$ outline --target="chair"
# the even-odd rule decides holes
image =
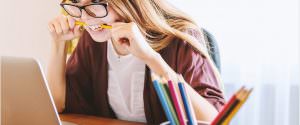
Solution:
[[[218,45],[216,40],[213,35],[206,30],[207,29],[202,29],[203,31],[204,36],[205,36],[209,46],[209,53],[218,70],[221,72],[221,66],[220,55]]]

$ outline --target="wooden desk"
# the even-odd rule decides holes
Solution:
[[[104,118],[100,117],[92,116],[83,115],[75,114],[61,114],[59,115],[62,121],[65,121],[75,123],[79,125],[111,125],[145,125],[145,123],[132,122],[119,120],[115,119]]]

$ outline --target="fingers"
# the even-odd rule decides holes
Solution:
[[[82,33],[82,31],[80,31],[79,26],[75,26],[75,19],[71,18],[73,17],[62,15],[61,15],[50,21],[49,25],[48,23],[48,28],[51,34],[54,39],[63,40],[70,40],[76,37],[79,37]]]
[[[70,30],[69,24],[66,16],[63,15],[58,19],[62,30],[64,34],[67,34]]]
[[[64,33],[62,34],[66,34],[70,32],[75,26],[75,21],[72,17],[63,15],[60,16],[51,21],[49,25],[53,25],[55,27],[53,27],[58,35]]]
[[[132,22],[133,23],[129,23],[115,22],[117,23],[113,23],[112,26],[113,28],[111,30],[111,37],[115,39],[121,43],[121,44],[125,44],[129,46],[130,46],[130,42],[132,41],[132,37],[136,36],[134,34],[138,31],[135,29],[138,29],[136,24]]]
[[[129,23],[119,22],[115,22],[109,25],[112,25],[113,28],[116,28],[120,26],[127,25]]]
[[[52,23],[49,23],[48,26],[48,30],[49,30],[51,35],[54,37],[56,36],[56,31]]]
[[[57,35],[61,35],[63,31],[62,30],[61,26],[59,22],[55,20],[56,21],[52,21],[52,23],[56,32]]]
[[[127,23],[120,22],[116,22],[112,24],[111,24],[113,28],[111,29],[116,30],[117,30],[121,28],[125,28],[130,30],[134,30],[139,28],[138,27],[137,24],[133,22]]]
[[[55,31],[55,30],[52,24],[50,22],[48,25],[48,28],[51,33]]]

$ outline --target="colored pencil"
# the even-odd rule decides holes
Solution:
[[[170,92],[174,106],[176,110],[177,115],[180,123],[180,125],[186,125],[184,112],[183,109],[182,105],[180,103],[181,100],[178,99],[180,99],[177,91],[176,90],[176,89],[172,81],[170,79],[168,82]]]
[[[233,103],[228,109],[225,113],[217,123],[217,125],[221,125],[225,120],[228,116],[240,102],[240,100],[245,91],[243,89],[241,92],[236,94],[236,98]]]
[[[167,84],[161,83],[160,86],[161,84],[161,88],[162,88],[166,98],[166,100],[170,108],[170,110],[175,121],[177,125],[179,125],[179,121],[177,116],[176,113],[174,106],[170,97],[170,95],[169,88]]]
[[[224,125],[228,125],[234,116],[239,110],[241,107],[246,101],[251,93],[253,89],[252,88],[244,94],[241,101],[236,107],[229,115],[222,124]]]
[[[152,76],[153,84],[155,90],[158,96],[163,109],[167,118],[170,122],[171,125],[176,125],[176,123],[174,119],[173,118],[172,114],[168,105],[164,96],[162,88],[161,88],[159,83],[156,79],[154,74],[150,75]]]
[[[219,125],[217,124],[229,109],[235,101],[236,99],[236,95],[235,93],[223,107],[219,113],[218,114],[216,118],[212,121],[211,125]],[[236,93],[240,93],[244,87],[243,87]]]
[[[188,96],[186,92],[186,90],[183,83],[179,82],[178,84],[181,95],[185,109],[187,118],[188,118],[188,124],[191,125],[195,125],[197,121],[195,117],[194,111],[192,105]]]

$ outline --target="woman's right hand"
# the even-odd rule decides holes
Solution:
[[[75,25],[75,19],[69,16],[61,15],[57,17],[48,23],[48,28],[52,37],[53,41],[58,42],[62,42],[74,39],[75,38],[80,37],[83,31],[79,28],[81,27],[77,25]]]

